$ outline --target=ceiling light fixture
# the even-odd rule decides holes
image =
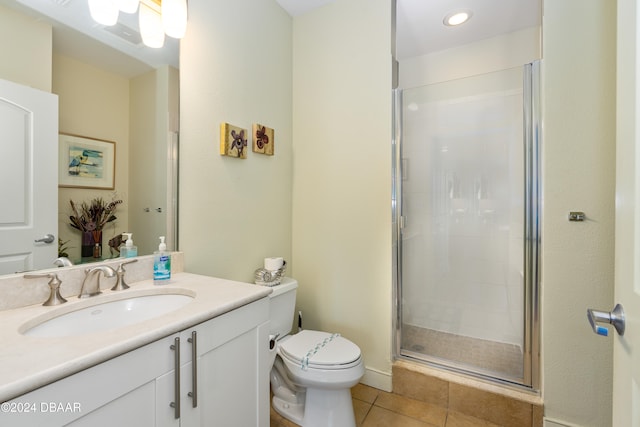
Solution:
[[[126,13],[131,14],[135,13],[136,12],[138,8],[139,0],[115,0],[116,5],[117,5],[119,10]]]
[[[468,21],[472,16],[472,12],[467,10],[459,11],[451,12],[444,17],[443,21],[444,25],[449,26],[457,26],[462,24]]]
[[[154,48],[163,47],[165,34],[174,38],[183,38],[186,32],[187,16],[187,7],[186,0],[88,0],[90,14],[95,21],[106,26],[116,25],[120,11],[127,13],[135,13],[138,9],[140,30],[143,43],[147,46]]]
[[[88,2],[90,13],[93,19],[100,24],[107,26],[112,26],[117,22],[119,11],[117,6],[114,2],[102,0],[88,0]]]

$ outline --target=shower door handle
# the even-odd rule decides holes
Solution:
[[[597,335],[608,336],[608,328],[599,325],[599,323],[612,324],[620,336],[623,336],[625,331],[625,317],[623,307],[618,303],[611,312],[607,312],[590,309],[587,310],[587,316],[593,330]]]

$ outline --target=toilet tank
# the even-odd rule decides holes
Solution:
[[[283,337],[291,332],[294,318],[296,295],[296,290],[298,286],[298,282],[292,278],[284,277],[279,285],[272,287],[273,291],[270,295],[270,334],[273,335],[279,334],[279,337]]]

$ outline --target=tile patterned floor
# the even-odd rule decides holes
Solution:
[[[523,355],[520,346],[472,338],[433,330],[409,325],[403,325],[402,348],[413,352],[431,356],[474,368],[479,368],[502,378],[513,379],[523,378]]]
[[[352,397],[357,427],[500,427],[500,426],[483,420],[447,410],[441,407],[395,394],[386,392],[360,384],[352,388]],[[270,427],[297,427],[297,425],[285,419],[271,409],[271,418]]]

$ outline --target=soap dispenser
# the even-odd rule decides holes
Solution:
[[[160,243],[157,251],[154,252],[154,263],[153,274],[154,284],[158,285],[167,283],[170,278],[171,274],[171,258],[170,253],[166,251],[165,236],[159,236]]]
[[[132,233],[122,233],[124,238],[126,236],[126,242],[124,246],[120,250],[120,256],[124,258],[129,258],[137,256],[137,246],[134,246],[132,237]]]

